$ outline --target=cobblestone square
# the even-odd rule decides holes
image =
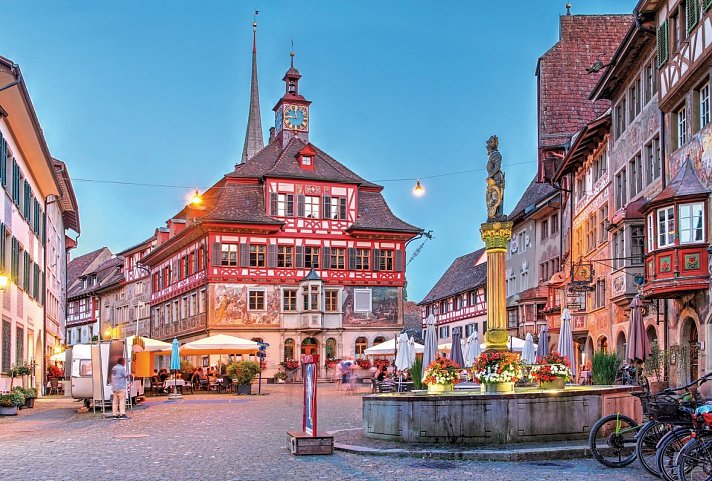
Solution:
[[[63,398],[41,399],[34,410],[25,410],[16,418],[0,418],[0,479],[5,480],[248,480],[293,480],[316,479],[339,480],[402,480],[477,479],[492,481],[521,479],[536,480],[652,480],[636,463],[622,470],[608,470],[591,459],[504,463],[356,455],[337,451],[333,456],[293,457],[286,449],[287,431],[300,427],[302,400],[301,385],[263,385],[265,396],[186,395],[182,401],[168,403],[165,397],[149,398],[130,413],[128,420],[104,419],[101,414],[76,414],[79,404]],[[361,394],[349,395],[329,384],[319,384],[319,430],[335,430],[361,427]],[[37,466],[41,459],[54,461]]]

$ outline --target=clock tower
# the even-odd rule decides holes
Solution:
[[[285,85],[285,93],[273,109],[275,112],[275,123],[276,139],[283,147],[294,137],[298,137],[308,143],[309,121],[310,123],[309,106],[312,103],[299,94],[299,81],[301,77],[300,73],[294,66],[294,52],[290,53],[291,60],[290,67],[283,78]]]

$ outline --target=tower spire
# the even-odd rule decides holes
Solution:
[[[256,18],[259,12],[255,10],[255,16],[253,25],[252,71],[248,120],[243,150],[240,163],[245,163],[259,151],[264,147],[263,133],[262,128],[261,121],[258,86],[256,37],[257,25]]]

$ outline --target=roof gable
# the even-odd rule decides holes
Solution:
[[[417,304],[421,305],[439,300],[486,285],[487,268],[485,248],[481,248],[473,252],[457,258],[453,262],[424,298]]]

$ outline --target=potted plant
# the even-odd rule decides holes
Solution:
[[[411,367],[409,371],[411,378],[413,382],[413,389],[418,390],[422,389],[422,356],[417,356]]]
[[[24,402],[20,409],[25,408],[34,408],[34,402],[37,397],[37,389],[33,388],[23,388],[18,386],[13,388],[13,392],[16,392],[24,396]]]
[[[47,373],[48,379],[59,379],[63,378],[64,375],[62,369],[55,365],[50,365],[47,369]]]
[[[520,359],[516,354],[506,351],[492,351],[482,353],[478,358],[472,369],[474,378],[484,385],[486,392],[513,392],[515,383],[522,377],[522,368]]]
[[[356,364],[361,368],[366,370],[370,369],[371,365],[370,359],[362,358],[356,360]]]
[[[439,393],[454,391],[454,384],[460,383],[460,366],[449,358],[439,357],[430,363],[425,370],[422,382],[428,386],[428,393]]]
[[[285,383],[287,378],[287,373],[281,370],[280,370],[275,373],[273,377],[276,383]]]
[[[537,363],[530,369],[529,377],[538,382],[541,389],[557,389],[561,390],[565,388],[565,384],[572,379],[569,360],[565,357],[561,356],[558,352],[554,351],[545,356],[537,358]]]
[[[5,416],[13,416],[17,415],[19,407],[25,404],[25,400],[24,395],[20,392],[14,390],[10,393],[0,395],[0,415]]]
[[[260,367],[258,363],[250,361],[239,361],[229,364],[227,370],[228,374],[233,380],[237,386],[238,394],[251,394],[251,384],[260,372]]]
[[[644,375],[648,378],[650,386],[651,393],[657,393],[668,387],[668,383],[664,379],[664,372],[668,367],[668,354],[660,348],[657,342],[653,342],[651,346],[650,354],[644,363],[643,370]]]
[[[610,354],[603,351],[594,352],[592,359],[592,380],[595,385],[610,385],[614,384],[622,362],[621,358],[617,354],[613,353]]]

